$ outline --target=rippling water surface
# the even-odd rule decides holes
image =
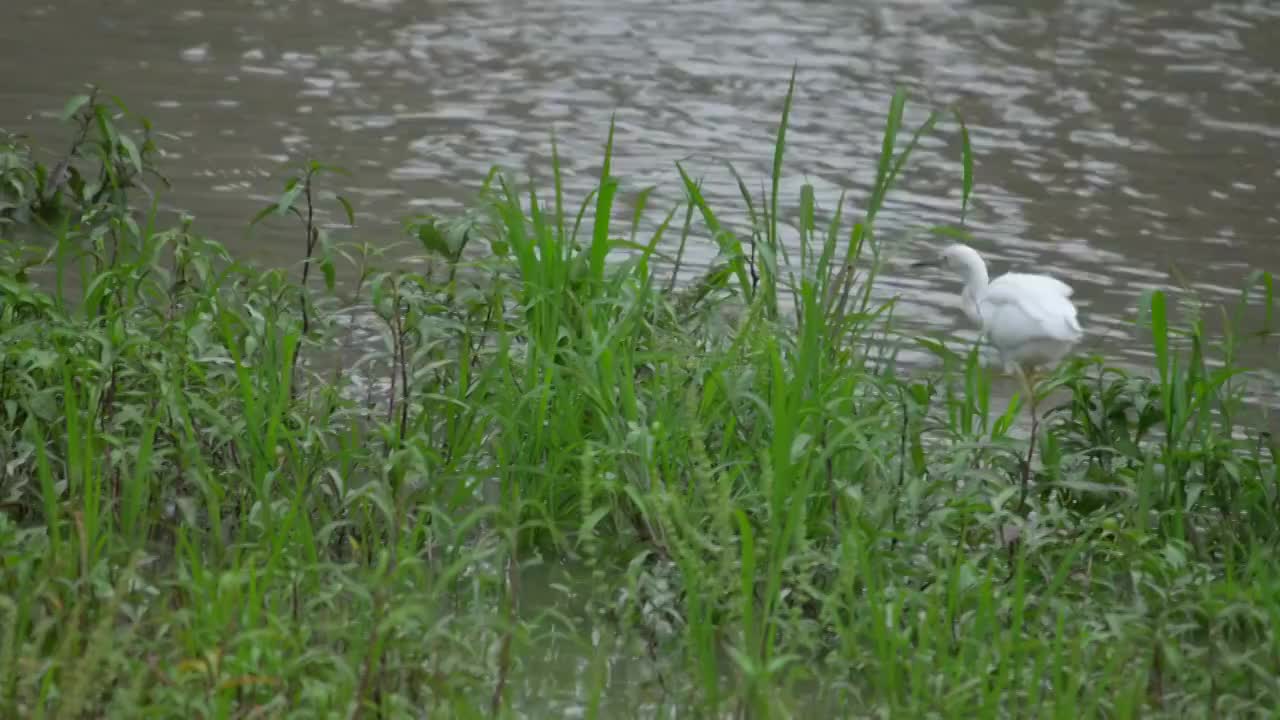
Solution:
[[[1262,0],[1232,3],[1083,1],[831,2],[559,0],[538,3],[382,0],[222,0],[216,3],[54,0],[12,10],[0,30],[0,56],[9,70],[0,91],[0,127],[30,132],[50,153],[64,144],[46,119],[87,80],[120,94],[173,137],[162,165],[176,185],[167,202],[194,212],[204,230],[264,264],[294,262],[300,249],[285,231],[246,239],[242,228],[289,168],[310,155],[353,170],[347,191],[358,202],[361,239],[396,238],[398,220],[415,211],[450,211],[466,201],[495,162],[546,178],[551,130],[555,129],[577,195],[593,183],[611,113],[617,112],[618,171],[633,191],[654,183],[667,206],[678,199],[677,159],[702,175],[714,205],[743,207],[723,161],[731,161],[753,182],[766,178],[774,131],[792,62],[800,71],[784,189],[795,199],[800,183],[813,182],[819,202],[829,211],[845,187],[856,212],[872,183],[884,113],[895,82],[909,86],[917,102],[909,120],[919,122],[928,107],[956,106],[968,118],[977,160],[975,197],[968,222],[994,269],[1051,267],[1075,285],[1093,347],[1117,356],[1144,354],[1131,326],[1140,292],[1185,283],[1210,301],[1231,299],[1250,269],[1280,270],[1280,5]],[[959,219],[960,156],[952,127],[919,152],[879,220],[891,256],[907,261],[927,252],[927,239],[907,239],[907,230]],[[881,291],[905,294],[902,315],[946,329],[963,326],[953,302],[954,281],[890,270]]]

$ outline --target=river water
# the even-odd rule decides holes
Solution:
[[[1232,300],[1250,269],[1280,270],[1280,5],[1262,0],[1227,3],[909,1],[849,2],[558,0],[537,3],[385,0],[222,0],[218,3],[52,0],[13,9],[0,27],[0,59],[8,70],[0,90],[0,128],[28,132],[50,157],[66,143],[50,119],[88,81],[114,91],[168,134],[161,166],[175,183],[165,202],[195,213],[200,228],[253,260],[274,266],[299,259],[298,233],[275,227],[246,238],[247,220],[293,166],[310,157],[343,166],[353,173],[339,187],[358,205],[358,228],[346,236],[378,242],[400,239],[399,221],[410,213],[454,211],[468,201],[494,163],[546,180],[551,131],[558,137],[573,198],[592,186],[611,115],[617,118],[617,173],[630,191],[658,184],[656,218],[680,197],[676,160],[703,178],[712,205],[741,212],[743,204],[723,161],[733,162],[755,188],[768,177],[773,139],[792,63],[800,69],[783,192],[792,218],[800,183],[811,182],[826,212],[848,188],[848,213],[860,212],[873,180],[886,107],[896,83],[911,90],[908,123],[918,123],[930,108],[956,107],[968,121],[976,159],[976,186],[967,225],[994,270],[1049,268],[1074,285],[1093,349],[1119,358],[1144,356],[1147,343],[1135,342],[1134,313],[1143,290],[1184,286],[1210,303]],[[917,155],[878,221],[890,265],[879,292],[904,295],[900,315],[944,329],[962,329],[953,280],[898,271],[937,242],[907,231],[960,219],[960,162],[955,127],[944,125]],[[693,263],[711,259],[703,244]]]

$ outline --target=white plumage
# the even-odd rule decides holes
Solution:
[[[1050,276],[1039,274],[1007,273],[990,282],[985,262],[975,250],[963,244],[953,244],[944,248],[937,259],[915,264],[944,266],[960,274],[965,283],[961,298],[964,312],[999,353],[1006,370],[1016,373],[1026,393],[1031,423],[1030,438],[1021,476],[1021,492],[1018,508],[1025,507],[1032,472],[1031,467],[1039,419],[1037,409],[1038,399],[1031,379],[1037,368],[1058,363],[1084,336],[1077,318],[1077,310],[1070,298],[1074,291],[1070,286]]]
[[[915,265],[942,265],[960,274],[965,283],[961,298],[965,314],[980,327],[983,335],[997,351],[1006,370],[1030,373],[1039,367],[1057,364],[1084,336],[1077,318],[1077,310],[1070,298],[1074,291],[1070,286],[1046,274],[1007,273],[990,282],[985,262],[975,250],[963,244],[952,244],[943,249],[937,260],[921,262]]]

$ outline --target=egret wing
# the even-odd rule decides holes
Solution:
[[[1074,291],[1071,286],[1052,276],[1041,274],[1018,273],[1010,272],[1002,275],[994,280],[991,284],[1006,287],[1015,287],[1024,292],[1049,295],[1055,294],[1065,297],[1071,297]]]
[[[1076,308],[1069,298],[1073,291],[1070,286],[1050,276],[1033,274],[1009,273],[993,280],[979,302],[984,328],[995,343],[1003,341],[1017,343],[1041,338],[1063,341],[1076,341],[1084,334],[1078,322]]]

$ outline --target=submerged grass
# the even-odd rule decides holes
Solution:
[[[1242,371],[1233,364],[1243,327],[1211,341],[1199,323],[1175,330],[1161,292],[1143,301],[1156,367],[1146,375],[1082,358],[1049,380],[1067,399],[1047,413],[1038,463],[1024,469],[1025,441],[1011,435],[1021,400],[997,408],[976,351],[954,352],[935,339],[919,341],[946,361],[945,373],[906,372],[895,363],[892,306],[872,300],[880,250],[875,217],[919,139],[947,117],[937,113],[905,138],[903,93],[891,100],[875,188],[848,227],[845,202],[824,214],[807,185],[797,198],[780,198],[791,92],[786,95],[768,196],[754,199],[736,170],[751,226],[733,231],[682,166],[677,174],[688,202],[619,232],[610,133],[598,185],[573,209],[553,150],[551,201],[492,172],[473,209],[456,219],[414,218],[408,228],[443,274],[396,268],[371,247],[333,242],[315,221],[329,167],[308,165],[254,221],[294,215],[305,235],[302,272],[250,268],[186,224],[158,229],[155,208],[131,205],[154,146],[130,139],[128,109],[90,94],[67,105],[78,138],[65,161],[48,171],[16,141],[0,147],[0,248],[0,499],[0,715],[7,717],[467,717],[584,715],[589,717],[1046,716],[1268,715],[1280,700],[1280,572],[1273,551],[1280,534],[1280,487],[1273,436],[1244,422]],[[706,234],[720,251],[710,270],[684,284],[670,281],[688,240]],[[1241,302],[1264,303],[1269,333],[1273,278],[1258,273]],[[974,184],[967,130],[961,124],[962,218]],[[798,208],[799,246],[784,248],[779,229],[784,205]],[[1024,471],[1034,483],[1025,514],[1016,500]],[[339,197],[334,205],[354,224],[355,208]]]

